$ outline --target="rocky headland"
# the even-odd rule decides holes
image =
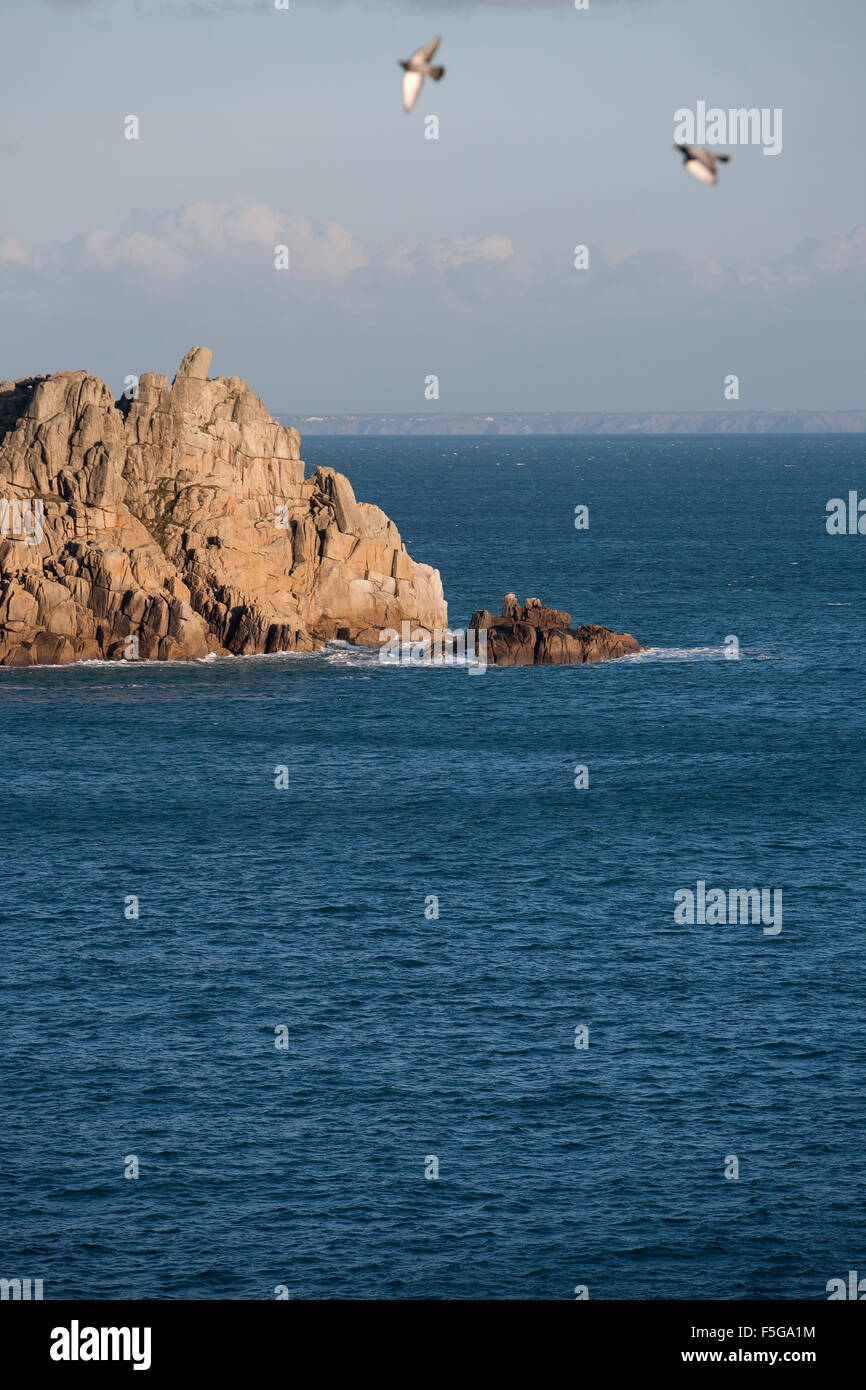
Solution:
[[[447,628],[447,609],[438,570],[410,559],[395,524],[377,507],[357,501],[347,478],[326,467],[305,478],[298,432],[277,422],[239,377],[208,379],[212,353],[198,346],[187,353],[172,383],[157,373],[142,374],[134,399],[115,401],[104,381],[81,370],[0,383],[0,664],[22,666],[99,659],[194,659],[210,653],[250,654],[317,649],[333,637],[377,647],[382,629],[398,627],[404,619],[423,629]]]
[[[143,374],[128,399],[114,400],[104,381],[82,370],[0,383],[0,665],[25,666],[99,659],[190,660],[213,653],[242,655],[315,650],[334,638],[378,649],[389,629],[448,633],[448,616],[439,571],[410,558],[395,524],[376,506],[357,501],[347,477],[325,467],[306,477],[297,431],[278,422],[239,377],[209,379],[211,352],[198,346],[186,354],[171,385],[158,373]],[[607,661],[641,649],[635,638],[595,625],[572,628],[570,614],[508,594],[500,616],[477,609],[469,628],[487,631],[487,661],[501,666]]]
[[[487,663],[496,665],[511,666],[586,663],[613,660],[642,650],[638,641],[629,634],[621,634],[596,624],[583,625],[573,628],[570,613],[545,607],[537,598],[528,597],[521,607],[514,593],[505,595],[502,614],[494,617],[488,610],[475,610],[470,623],[470,630],[487,632]]]

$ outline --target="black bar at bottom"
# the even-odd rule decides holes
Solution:
[[[847,1380],[861,1363],[866,1322],[859,1308],[833,1301],[619,1302],[468,1302],[458,1306],[440,1301],[354,1302],[7,1301],[0,1304],[0,1332],[4,1366],[16,1365],[16,1375],[35,1373],[61,1378],[98,1377],[103,1372],[161,1383],[185,1373],[250,1376],[280,1367],[299,1370],[299,1354],[314,1375],[348,1362],[359,1372],[381,1372],[392,1366],[408,1381],[429,1378],[439,1364],[446,1377],[465,1369],[470,1344],[489,1372],[502,1360],[515,1374],[514,1356],[535,1360],[538,1375],[555,1352],[564,1352],[575,1372],[600,1364],[610,1372],[666,1373],[676,1367],[687,1374],[707,1367],[785,1369],[792,1365],[817,1371],[823,1379],[845,1371]]]

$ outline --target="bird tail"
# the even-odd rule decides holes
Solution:
[[[427,71],[430,77],[434,80],[439,81],[444,75],[446,70],[444,66],[430,66]]]

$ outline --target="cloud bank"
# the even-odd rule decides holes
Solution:
[[[305,212],[239,196],[135,215],[117,228],[93,227],[63,243],[32,246],[14,235],[0,234],[0,278],[7,346],[0,377],[84,364],[112,381],[120,371],[167,370],[194,340],[216,348],[224,371],[248,377],[276,410],[301,407],[303,412],[425,408],[414,396],[428,371],[452,382],[449,409],[712,408],[718,401],[698,394],[730,370],[777,383],[778,405],[856,406],[861,394],[851,350],[866,295],[866,225],[842,236],[802,242],[771,257],[724,261],[696,250],[596,244],[588,248],[588,269],[575,269],[573,246],[528,253],[505,227],[423,241],[371,244],[342,223],[317,221]],[[748,403],[774,405],[767,384]],[[280,247],[289,248],[289,269],[277,268]]]

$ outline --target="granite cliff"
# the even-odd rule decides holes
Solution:
[[[192,659],[212,652],[242,654],[315,649],[334,637],[378,647],[380,631],[408,621],[423,628],[447,628],[447,611],[438,570],[411,560],[394,523],[376,506],[357,502],[347,478],[325,467],[305,478],[298,433],[278,423],[239,377],[208,379],[211,351],[196,346],[186,355],[171,386],[161,374],[142,374],[135,399],[115,402],[106,384],[83,370],[0,383],[0,665],[29,665],[103,658]]]

